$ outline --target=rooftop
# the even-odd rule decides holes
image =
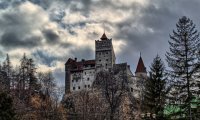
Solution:
[[[146,68],[144,65],[144,63],[141,56],[140,56],[137,66],[135,73],[144,72],[142,73],[147,73]]]
[[[105,33],[103,33],[102,37],[99,39],[103,40],[107,40],[108,39]]]

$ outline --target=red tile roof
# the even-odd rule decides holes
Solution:
[[[91,64],[95,65],[95,60],[86,60],[82,62],[82,64],[87,65],[91,65]]]
[[[108,39],[105,33],[104,33],[100,39],[103,40],[107,40]]]
[[[67,62],[66,61],[66,65],[71,65],[72,72],[73,71],[82,71],[85,64],[86,65],[94,65],[95,67],[95,60],[86,60],[78,61],[77,63],[77,61],[70,58],[69,58]]]
[[[69,58],[65,64],[67,65],[71,64],[75,62],[75,60],[74,60],[70,58]]]
[[[140,57],[137,65],[136,72],[134,73],[142,72],[146,73],[147,71],[146,72],[146,67],[145,67],[143,62],[142,57]]]

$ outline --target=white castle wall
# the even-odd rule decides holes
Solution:
[[[115,60],[116,60],[114,51],[112,43],[112,39],[108,39],[106,40],[96,40],[95,43],[95,67],[88,66],[83,68],[83,71],[79,72],[71,73],[70,78],[70,91],[73,92],[84,90],[89,90],[91,87],[94,81],[96,73],[97,73],[102,70],[109,70],[111,67],[112,69],[114,64],[115,66]],[[128,78],[128,83],[129,91],[137,98],[139,98],[141,96],[142,84],[142,78],[146,78],[148,74],[144,73],[136,73],[135,77],[131,71],[129,66],[127,66],[126,74]]]

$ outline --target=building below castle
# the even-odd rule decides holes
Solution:
[[[65,92],[66,94],[75,92],[83,90],[90,90],[93,83],[96,77],[96,74],[102,70],[107,71],[111,71],[111,70],[116,68],[123,69],[124,72],[125,70],[125,74],[128,79],[128,85],[129,89],[133,94],[134,92],[134,96],[138,97],[142,88],[141,89],[140,84],[142,84],[143,79],[147,77],[147,72],[141,56],[140,56],[135,73],[134,75],[130,69],[130,65],[127,65],[127,63],[116,63],[116,59],[114,50],[112,42],[112,39],[108,39],[105,33],[104,33],[100,39],[101,40],[95,40],[95,59],[91,60],[87,60],[83,59],[79,61],[75,57],[74,59],[70,58],[69,58],[65,64]]]

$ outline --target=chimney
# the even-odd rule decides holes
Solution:
[[[75,61],[77,61],[77,58],[75,58]]]

